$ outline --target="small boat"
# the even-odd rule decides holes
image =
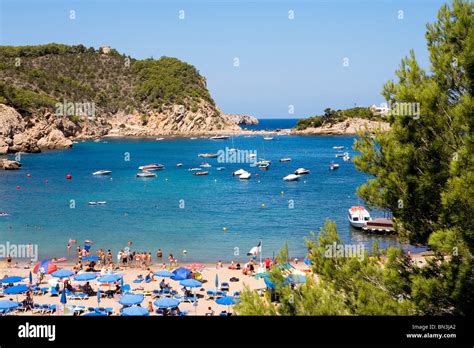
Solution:
[[[240,169],[238,170],[232,173],[234,174],[231,175],[235,176],[239,176],[244,173],[245,173],[247,172],[243,169]]]
[[[303,175],[308,174],[311,172],[307,169],[303,168],[299,168],[293,173],[297,175]]]
[[[216,152],[215,154],[211,153],[201,153],[203,154],[198,154],[198,157],[207,158],[217,158],[219,156]]]
[[[295,181],[299,180],[300,176],[301,175],[292,174],[290,174],[286,176],[282,179],[285,181]]]
[[[154,173],[148,171],[144,171],[140,173],[137,173],[136,176],[138,177],[154,177],[158,176]]]
[[[292,159],[288,157],[286,158],[282,158],[278,161],[281,162],[290,162]]]
[[[333,146],[333,149],[340,150],[340,149],[344,149],[344,146]]]
[[[160,164],[150,164],[148,165],[144,165],[137,168],[143,171],[157,170],[161,170],[165,168],[164,165]]]
[[[6,212],[0,212],[0,217],[8,216],[10,215]]]
[[[334,170],[339,169],[339,165],[340,164],[332,163],[330,165],[330,170]]]
[[[203,171],[201,172],[197,172],[193,173],[193,175],[198,176],[208,175],[210,173],[207,171]]]
[[[344,157],[345,155],[345,153],[339,153],[334,156],[336,157]]]
[[[271,160],[261,159],[257,162],[256,161],[256,165],[258,165],[266,163],[271,164]]]
[[[159,138],[154,139],[157,141],[165,140],[164,139],[163,137],[159,137]]]
[[[275,137],[267,136],[262,138],[265,140],[273,140],[274,138]]]
[[[216,169],[217,171],[221,171],[227,169],[224,167],[217,167]]]
[[[230,138],[229,136],[223,135],[218,135],[220,136],[215,136],[209,138],[212,140],[225,140]]]
[[[350,160],[350,157],[348,153],[345,153],[344,158],[343,156],[343,160],[347,162],[348,161]]]
[[[112,171],[108,170],[98,170],[100,171],[93,172],[92,175],[96,176],[101,175],[108,175],[112,173]]]
[[[213,167],[208,163],[204,162],[200,164],[200,167],[204,168],[208,168]]]
[[[196,137],[191,137],[190,140],[195,140],[199,138]]]
[[[91,205],[97,205],[97,202],[93,201],[89,201],[88,204]]]
[[[181,163],[177,163],[176,165],[177,167],[181,167],[184,165]]]
[[[239,177],[239,179],[247,180],[250,179],[251,175],[252,174],[246,171],[244,171]]]
[[[104,205],[108,203],[105,201],[99,201],[98,200],[97,205]]]
[[[258,166],[260,169],[264,169],[265,170],[269,168],[270,164],[269,162],[263,161],[265,162],[261,162]]]
[[[200,171],[203,169],[199,168],[189,168],[188,171]]]
[[[351,225],[356,228],[362,228],[367,222],[371,221],[371,217],[368,211],[362,206],[352,206],[348,211],[348,219]]]

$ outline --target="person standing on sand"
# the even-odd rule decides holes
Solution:
[[[153,313],[154,310],[153,305],[151,301],[150,302],[149,300],[147,309],[149,313]]]
[[[169,260],[170,265],[172,268],[174,260],[173,254],[170,253],[168,258]]]

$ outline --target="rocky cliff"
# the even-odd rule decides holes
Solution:
[[[142,136],[212,134],[217,132],[238,131],[237,121],[224,115],[215,104],[207,89],[205,78],[199,74],[196,68],[175,58],[165,57],[158,59],[137,60],[119,53],[112,49],[106,52],[83,46],[71,46],[56,44],[35,46],[0,46],[0,154],[11,152],[38,152],[44,149],[57,149],[71,147],[74,139],[91,139],[107,135],[128,136]]]
[[[259,123],[258,119],[254,117],[249,115],[233,114],[224,114],[224,117],[228,119],[232,122],[238,125],[258,125]]]
[[[291,134],[300,135],[355,135],[358,131],[363,129],[366,127],[370,130],[379,129],[383,130],[387,130],[391,127],[388,122],[380,121],[374,121],[361,118],[348,118],[346,120],[332,124],[326,124],[322,126],[318,127],[309,127],[303,130],[292,129]]]

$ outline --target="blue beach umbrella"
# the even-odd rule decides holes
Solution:
[[[63,290],[61,294],[60,303],[64,304],[64,306],[67,302],[66,293],[66,289],[63,288]]]
[[[202,285],[202,283],[194,279],[186,279],[181,281],[180,280],[180,285],[186,287],[194,288],[201,287]]]
[[[161,270],[156,272],[153,274],[159,277],[162,277],[167,278],[175,276],[175,274],[167,270]]]
[[[229,296],[223,296],[225,297],[218,298],[215,302],[220,305],[227,305],[225,306],[233,305],[237,302],[236,301],[233,297]]]
[[[189,278],[191,273],[193,273],[188,269],[184,268],[180,268],[173,271],[174,276],[171,277],[171,279],[178,281],[187,279]]]
[[[144,295],[140,294],[125,294],[118,302],[121,304],[125,306],[130,306],[140,304],[144,299]]]
[[[92,255],[90,256],[86,256],[81,259],[84,261],[99,261],[100,259],[100,257],[96,255]]]
[[[171,308],[178,307],[180,303],[181,302],[175,299],[169,298],[164,297],[166,298],[161,298],[156,300],[153,304],[159,308]]]
[[[149,314],[148,310],[145,308],[137,306],[130,306],[132,307],[127,307],[122,310],[122,316],[148,316]]]
[[[30,270],[29,275],[29,284],[31,285],[33,282],[32,273]]]
[[[273,282],[272,283],[268,277],[264,277],[264,281],[266,286],[268,287],[266,288],[275,289],[276,287],[276,286]]]
[[[121,277],[115,274],[110,274],[112,275],[106,275],[101,277],[97,279],[98,282],[103,283],[113,283],[119,280]]]
[[[29,288],[28,286],[23,284],[19,284],[19,285],[12,286],[5,289],[4,288],[4,293],[7,294],[11,295],[23,293],[29,290]]]
[[[7,278],[0,279],[0,283],[7,283],[5,284],[12,283],[20,282],[24,279],[23,277],[15,276],[11,276],[9,277],[5,277]]]
[[[77,281],[89,281],[97,278],[97,275],[93,273],[81,273],[83,274],[76,275],[73,279]]]
[[[0,300],[0,310],[6,310],[16,308],[20,305],[20,303],[15,301],[9,300]]]
[[[58,270],[50,274],[54,277],[59,278],[66,278],[70,277],[75,274],[71,271],[64,269],[60,269],[62,270]]]
[[[285,282],[292,284],[298,284],[305,283],[306,281],[306,276],[298,274],[291,274],[286,278]]]

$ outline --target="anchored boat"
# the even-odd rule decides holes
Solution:
[[[101,175],[109,175],[113,172],[109,170],[98,170],[100,171],[93,172],[92,175],[96,176]]]
[[[352,206],[348,211],[348,218],[351,225],[356,228],[362,228],[367,222],[371,221],[371,217],[368,211],[362,206]]]

